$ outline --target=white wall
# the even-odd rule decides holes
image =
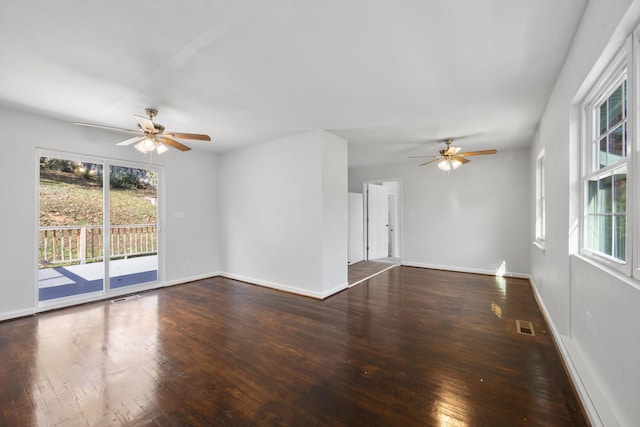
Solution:
[[[304,295],[322,298],[347,286],[347,160],[346,141],[322,131],[315,131],[281,140],[254,146],[222,155],[220,163],[220,217],[221,243],[225,250],[222,269],[226,276]]]
[[[342,289],[348,285],[348,181],[348,154],[346,141],[328,132],[321,131],[315,133],[319,134],[322,151],[321,166],[322,178],[322,252],[323,267],[322,284],[322,296],[328,296]]]
[[[434,165],[419,167],[419,162],[349,169],[349,191],[360,193],[363,181],[401,178],[403,207],[401,228],[403,247],[401,251],[403,264],[410,265],[494,274],[504,261],[507,273],[526,276],[529,272],[529,257],[528,228],[530,219],[529,208],[529,151],[525,149],[503,151],[498,154],[472,158],[472,162],[448,174],[444,173]]]
[[[218,167],[219,159],[217,154],[211,153],[190,151],[186,153],[174,151],[170,151],[161,156],[171,153],[171,158],[164,161],[164,181],[166,186],[165,221],[165,279],[167,284],[179,283],[201,277],[209,277],[220,272],[220,254],[223,249],[219,243],[218,214]],[[183,218],[176,218],[176,212],[183,214]]]
[[[637,425],[640,415],[638,400],[640,393],[640,369],[637,362],[640,351],[640,334],[636,331],[639,322],[640,288],[636,283],[618,278],[573,254],[577,249],[580,209],[579,159],[580,151],[579,120],[580,116],[579,105],[585,91],[594,81],[632,30],[640,17],[640,2],[627,0],[590,0],[571,51],[546,108],[535,140],[531,147],[532,192],[536,157],[543,147],[545,152],[547,210],[546,250],[531,249],[531,271],[536,291],[550,320],[562,353],[565,358],[592,419],[596,425]],[[530,221],[530,241],[534,236],[534,222]],[[536,212],[531,198],[531,211]],[[587,329],[587,312],[590,325]]]
[[[0,320],[33,313],[37,310],[36,275],[37,246],[35,233],[38,217],[36,210],[37,166],[36,155],[37,147],[77,154],[146,163],[144,157],[131,147],[115,147],[115,143],[123,138],[120,134],[75,126],[66,122],[0,108],[0,199],[2,203],[0,214],[0,270],[2,274],[0,281]],[[169,151],[157,160],[156,164],[164,166],[166,188],[164,193],[167,216],[164,235],[167,248],[165,283],[173,283],[212,275],[219,270],[219,251],[217,235],[217,209],[216,178],[217,154]],[[185,220],[176,222],[171,215],[177,210],[185,213]],[[185,262],[190,262],[190,269],[185,268]]]

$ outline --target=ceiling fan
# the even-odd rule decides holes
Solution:
[[[148,117],[134,115],[137,122],[138,130],[133,130],[94,124],[75,122],[76,125],[112,130],[137,135],[116,144],[121,146],[136,144],[134,148],[143,153],[152,153],[155,149],[159,155],[170,149],[167,146],[175,148],[181,151],[189,151],[191,148],[175,140],[180,139],[208,141],[212,139],[207,135],[201,134],[170,132],[165,132],[165,127],[157,123],[152,122],[158,113],[157,109],[151,108],[146,108],[145,111]]]
[[[450,138],[443,141],[446,145],[445,149],[440,150],[440,154],[436,156],[413,156],[409,158],[417,158],[432,157],[433,159],[422,164],[420,166],[427,165],[438,161],[438,167],[444,171],[449,171],[453,169],[456,169],[463,164],[470,162],[471,161],[465,157],[472,156],[481,155],[496,154],[498,150],[494,149],[477,151],[465,152],[460,153],[461,147],[452,147],[453,139]]]

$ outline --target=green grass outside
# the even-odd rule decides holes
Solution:
[[[101,177],[81,173],[61,171],[41,168],[40,173],[40,226],[102,226],[103,196]],[[156,189],[127,189],[111,188],[110,193],[110,225],[155,224],[157,219],[157,208],[151,202],[156,196]],[[56,231],[68,236],[65,257],[77,258],[77,248],[78,230]],[[88,248],[87,256],[102,257],[102,230],[94,230],[94,242],[97,247],[91,254]],[[40,232],[40,265],[45,268],[48,264],[44,263],[44,233]],[[123,248],[129,248],[126,238],[117,234],[113,236]],[[53,251],[49,244],[47,251],[49,259],[53,259]],[[157,245],[155,232],[149,235]],[[55,264],[60,266],[73,264],[77,262]],[[101,257],[92,261],[102,261]],[[88,235],[87,248],[90,239]]]
[[[76,173],[42,169],[40,181],[40,226],[102,225],[102,202],[103,198],[102,181],[96,177],[91,176],[87,177]],[[150,199],[156,197],[155,190],[139,189],[110,189],[110,197],[110,221],[110,225],[145,224],[156,224],[157,208],[151,203]]]

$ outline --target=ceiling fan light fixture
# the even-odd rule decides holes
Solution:
[[[161,154],[169,150],[169,149],[166,145],[161,142],[157,142],[156,146],[155,147],[157,151],[158,154]]]
[[[450,162],[445,159],[442,159],[438,164],[438,168],[439,168],[444,171],[449,171],[451,170],[451,166]]]
[[[153,136],[149,136],[145,138],[145,139],[134,145],[135,149],[144,154],[151,153],[155,150],[158,154],[162,154],[170,149],[166,145],[152,137]]]
[[[152,136],[147,136],[142,142],[144,145],[148,153],[154,150],[156,145],[156,142]]]
[[[134,148],[140,152],[144,154],[148,153],[149,151],[147,148],[147,147],[144,140],[134,145]]]
[[[459,161],[455,159],[442,159],[438,164],[438,166],[441,170],[446,171],[450,171],[454,169],[457,169],[462,163]]]

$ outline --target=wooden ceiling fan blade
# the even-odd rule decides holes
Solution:
[[[169,132],[162,135],[162,136],[175,138],[180,139],[198,140],[205,141],[211,141],[211,140],[210,136],[203,134],[183,133],[173,132]]]
[[[465,164],[470,162],[470,160],[463,157],[457,156],[456,155],[453,159],[460,162],[460,163]]]
[[[439,157],[434,159],[419,165],[420,166],[428,165],[429,164],[442,160],[439,156],[437,156]]]
[[[111,130],[121,132],[130,133],[141,134],[140,130],[133,130],[115,127],[101,125],[86,123],[78,122],[74,122],[73,124],[81,126],[97,128],[102,129]]]
[[[138,123],[139,127],[145,131],[146,132],[152,133],[156,133],[156,129],[154,124],[153,121],[148,118],[136,115],[134,115],[135,118]]]
[[[497,150],[495,149],[492,149],[488,150],[484,150],[469,152],[459,153],[458,156],[471,156],[480,155],[497,154]]]
[[[158,141],[177,149],[181,151],[187,151],[191,150],[191,148],[176,141],[170,138],[166,137],[156,137]]]
[[[115,145],[117,145],[124,146],[129,145],[142,141],[146,136],[144,135],[140,135],[142,136],[136,136],[120,142]]]
[[[431,158],[440,157],[438,156],[429,155],[425,155],[423,156],[410,156],[407,158],[425,158],[429,157]]]

